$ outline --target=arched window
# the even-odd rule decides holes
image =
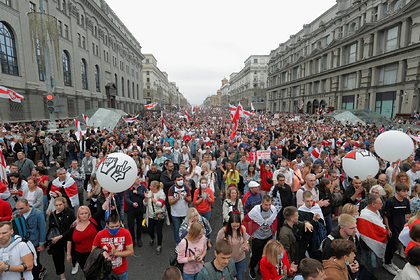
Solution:
[[[82,84],[82,88],[84,89],[88,89],[88,85],[87,72],[87,67],[85,59],[82,59],[81,62],[81,72]]]
[[[100,92],[100,78],[99,67],[97,64],[95,67],[95,77],[96,91],[99,92]]]
[[[116,89],[116,95],[118,95],[118,78],[116,73],[114,77],[114,82]]]
[[[69,55],[67,51],[63,51],[62,54],[63,73],[63,75],[64,85],[69,86],[73,85],[72,84],[71,77],[70,58]]]
[[[133,81],[132,83],[132,89],[133,99],[135,99],[135,86]]]
[[[125,95],[124,90],[124,79],[122,76],[121,80],[122,90],[122,97],[126,96]]]
[[[36,45],[37,64],[38,66],[39,80],[41,81],[45,81],[44,68],[42,62],[42,58],[41,58],[43,54],[42,55],[40,49],[40,44],[39,40],[37,40]]]
[[[66,1],[64,0],[62,0],[62,12],[66,13]]]
[[[397,0],[399,1],[395,1],[393,5],[393,11],[395,11],[401,6],[402,2],[402,0]]]
[[[84,17],[82,14],[80,20],[81,20],[80,24],[83,28],[84,26]]]
[[[139,101],[139,86],[137,83],[137,98]]]
[[[127,93],[128,98],[130,98],[130,82],[131,81],[127,80],[127,91],[128,95]]]
[[[18,65],[16,48],[14,35],[11,29],[4,23],[0,21],[0,59],[2,72],[6,74],[15,75],[19,75],[18,69]]]
[[[94,35],[96,38],[97,34],[97,28],[95,25],[94,30]]]

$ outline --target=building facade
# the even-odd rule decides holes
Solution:
[[[143,89],[144,103],[147,104],[156,102],[160,105],[165,106],[173,104],[178,105],[187,103],[184,97],[177,86],[175,82],[169,82],[169,76],[167,73],[160,70],[157,65],[157,60],[153,54],[144,54],[145,58],[143,61]]]
[[[59,43],[59,61],[57,61],[54,49],[50,47],[51,75],[56,82],[53,93],[58,96],[60,105],[64,106],[64,112],[56,115],[56,119],[74,117],[90,109],[110,107],[123,110],[128,113],[133,113],[140,109],[143,103],[142,90],[143,86],[141,73],[143,57],[140,44],[106,3],[102,0],[43,0],[45,13],[54,16],[57,20]],[[45,65],[42,65],[41,53],[37,44],[35,53],[32,46],[28,16],[27,12],[39,12],[40,4],[39,0],[0,0],[0,27],[1,63],[0,84],[15,91],[25,97],[22,103],[15,103],[5,99],[0,100],[0,117],[6,121],[23,121],[49,119],[46,107]]]
[[[408,0],[337,0],[337,4],[309,24],[305,24],[297,34],[291,35],[290,39],[271,52],[268,67],[269,72],[267,93],[269,110],[287,112],[298,112],[300,105],[304,103],[303,112],[314,113],[321,107],[327,111],[328,107],[336,109],[360,109],[373,110],[388,118],[398,115],[411,115],[415,109],[419,111],[420,100],[418,87],[420,68],[420,1]]]
[[[229,101],[230,93],[229,95],[230,89],[230,84],[227,79],[224,78],[222,81],[222,87],[220,88],[221,92],[221,107],[226,108],[229,106]],[[223,84],[223,80],[226,80],[225,84],[224,82]]]
[[[263,109],[266,107],[266,92],[268,72],[267,68],[270,57],[269,55],[252,55],[244,62],[246,66],[239,72],[231,73],[229,83],[229,102],[236,106],[240,101],[245,110],[251,110],[251,101],[256,110]]]

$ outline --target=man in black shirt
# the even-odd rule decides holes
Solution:
[[[150,184],[152,181],[156,181],[161,182],[161,176],[162,172],[157,169],[157,166],[154,162],[152,165],[151,163],[151,168],[146,174],[146,182],[148,189],[150,185]]]

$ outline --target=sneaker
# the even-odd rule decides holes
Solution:
[[[384,269],[389,272],[389,273],[393,275],[397,275],[397,272],[391,264],[383,264]]]
[[[405,252],[402,248],[399,252],[399,256],[403,259],[405,259],[406,258],[405,253]]]
[[[142,245],[142,240],[140,239],[137,240],[137,245],[138,247],[142,247],[143,243]]]
[[[255,269],[253,268],[249,268],[249,275],[252,280],[255,280],[256,276]]]
[[[77,262],[74,267],[72,269],[71,274],[73,275],[77,274],[79,266],[79,265]]]
[[[47,272],[47,269],[44,268],[43,270],[39,272],[39,279],[42,280],[43,280]]]
[[[154,244],[154,239],[151,239],[149,242],[149,244],[150,246]]]
[[[391,265],[397,272],[401,271],[401,269],[391,261]]]
[[[160,246],[158,246],[156,250],[156,254],[159,255],[160,255],[161,251],[162,251],[162,247]]]

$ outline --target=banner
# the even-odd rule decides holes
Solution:
[[[260,159],[265,159],[269,160],[270,158],[270,151],[266,150],[258,150],[257,153],[257,158]]]

